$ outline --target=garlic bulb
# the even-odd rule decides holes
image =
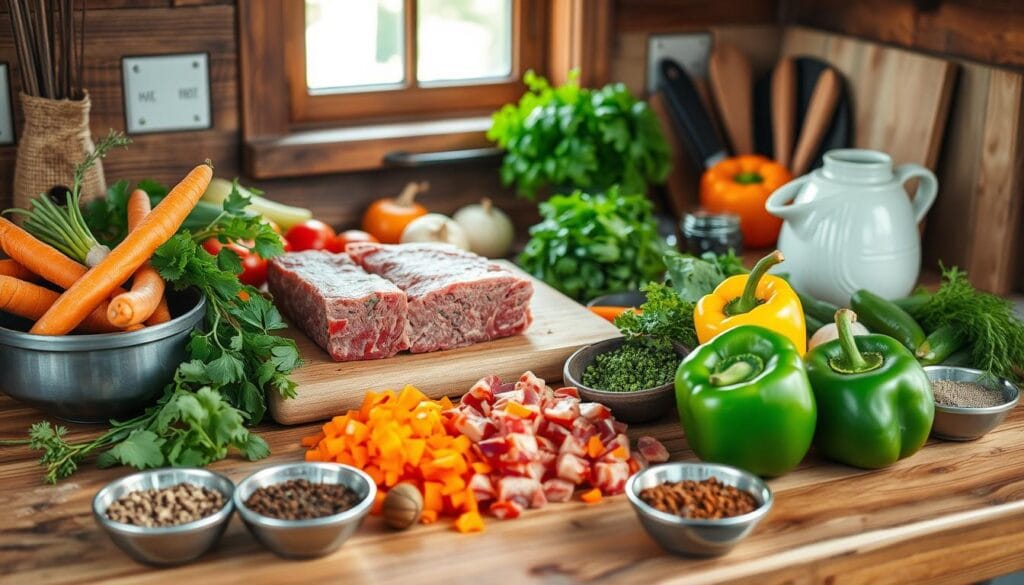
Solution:
[[[401,243],[447,243],[466,250],[470,249],[469,241],[463,229],[452,219],[438,213],[430,213],[414,220],[405,227],[401,237]]]
[[[468,239],[472,252],[491,258],[499,258],[507,256],[511,251],[514,240],[514,228],[512,222],[507,214],[493,205],[490,199],[484,197],[479,204],[473,204],[463,207],[454,214],[453,218],[463,229]]]
[[[838,339],[838,329],[835,323],[828,323],[816,331],[812,336],[808,345],[808,350],[812,349],[831,340]],[[854,336],[868,335],[870,333],[865,326],[858,322],[851,323],[851,330]]]

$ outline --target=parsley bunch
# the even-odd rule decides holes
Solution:
[[[188,345],[190,360],[180,365],[160,401],[140,416],[126,421],[112,421],[110,430],[90,441],[67,442],[66,428],[41,421],[30,428],[28,445],[43,452],[40,463],[46,467],[45,480],[53,483],[72,474],[82,460],[97,453],[99,466],[121,464],[141,469],[164,466],[202,466],[225,457],[233,448],[252,461],[269,455],[269,446],[246,426],[260,422],[266,413],[265,391],[276,391],[286,398],[295,396],[295,383],[288,376],[301,362],[294,341],[272,334],[286,326],[276,308],[254,288],[240,283],[237,278],[242,269],[240,258],[225,247],[215,258],[199,245],[207,238],[252,242],[250,247],[266,259],[283,253],[280,237],[267,225],[244,211],[250,199],[235,189],[224,202],[221,214],[197,232],[181,231],[156,250],[150,262],[175,290],[192,288],[201,292],[207,299],[206,331],[194,331]]]
[[[645,102],[636,100],[622,83],[611,84],[599,89],[580,88],[578,80],[579,72],[573,71],[564,85],[552,88],[546,79],[528,70],[523,79],[528,89],[517,104],[507,104],[492,116],[492,126],[486,135],[506,152],[500,172],[505,185],[515,183],[520,194],[532,199],[538,190],[547,186],[576,188],[591,191],[603,191],[618,183],[629,193],[644,193],[648,183],[662,183],[669,173],[669,150],[657,118]]]

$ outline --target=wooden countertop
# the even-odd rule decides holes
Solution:
[[[754,533],[728,556],[706,561],[667,556],[644,532],[623,495],[590,506],[579,503],[551,504],[511,522],[488,519],[486,533],[463,535],[452,531],[450,519],[404,532],[389,532],[376,517],[368,520],[359,533],[334,555],[313,561],[284,561],[264,550],[247,532],[236,514],[220,545],[196,563],[173,569],[153,569],[136,563],[116,548],[91,517],[91,499],[104,483],[131,472],[123,468],[98,470],[91,463],[57,486],[43,485],[35,454],[26,447],[0,447],[0,499],[5,509],[0,526],[0,583],[172,582],[187,583],[482,583],[648,583],[670,581],[690,584],[728,582],[776,583],[787,582],[972,582],[1024,568],[1024,411],[1019,406],[999,428],[974,443],[930,442],[920,453],[883,471],[865,471],[824,462],[812,454],[798,470],[769,482],[775,494],[775,507]],[[234,457],[211,466],[237,481],[267,464],[302,459],[299,439],[317,425],[286,427],[267,425],[260,429],[274,450],[270,459],[250,463]],[[695,460],[677,423],[668,421],[631,428],[632,437],[649,434],[662,438],[675,460]],[[20,437],[40,414],[0,397],[0,438]],[[73,436],[96,434],[99,428],[71,424]]]

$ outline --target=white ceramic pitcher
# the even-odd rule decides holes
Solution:
[[[905,164],[893,169],[890,156],[882,152],[858,149],[837,149],[824,154],[824,166],[779,188],[766,201],[766,211],[785,220],[777,244],[787,260],[778,269],[790,274],[790,282],[798,290],[840,306],[847,306],[852,292],[864,288],[889,299],[907,296],[912,290],[920,273],[921,252],[918,225],[934,202],[938,186],[935,174],[920,165]],[[920,183],[912,202],[902,185],[911,178],[919,179]]]

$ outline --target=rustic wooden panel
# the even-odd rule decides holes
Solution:
[[[936,171],[940,189],[935,203],[929,213],[923,240],[924,266],[935,267],[940,260],[948,265],[967,266],[973,241],[968,235],[974,222],[974,205],[977,182],[977,171],[984,153],[981,148],[982,134],[987,114],[986,107],[992,68],[982,65],[963,63],[957,80],[945,139]]]
[[[955,65],[951,62],[877,44],[799,27],[788,27],[784,32],[781,49],[782,55],[806,55],[818,57],[832,64],[843,74],[853,106],[853,141],[855,147],[876,149],[889,153],[896,164],[912,162],[935,168],[944,131],[955,74]]]
[[[551,81],[556,84],[564,83],[568,72],[573,69],[580,70],[580,84],[585,87],[598,87],[608,82],[610,62],[612,14],[612,0],[555,0],[550,3],[549,43],[547,67]]]
[[[109,128],[125,130],[121,61],[124,56],[170,53],[209,52],[213,129],[191,132],[144,134],[132,136],[134,143],[128,150],[112,152],[104,163],[108,183],[123,178],[139,179],[148,177],[167,182],[178,180],[188,168],[205,158],[213,159],[220,173],[231,175],[238,174],[239,150],[236,38],[234,25],[235,9],[231,5],[183,8],[112,9],[87,16],[84,84],[89,89],[92,101],[91,127],[94,135],[105,135]],[[15,146],[0,148],[0,203],[7,206],[9,187],[12,183]],[[10,35],[0,35],[0,61],[17,62],[12,39]],[[0,15],[0,30],[10,30],[7,15]],[[19,83],[16,73],[12,78],[16,96]],[[20,110],[16,116],[20,128]]]
[[[784,0],[782,13],[785,21],[843,33],[943,55],[961,57],[986,63],[1024,67],[1024,6],[1017,0],[935,0],[927,2],[907,0]]]
[[[977,169],[977,184],[974,192],[976,199],[973,226],[973,242],[967,267],[973,283],[981,288],[999,294],[1008,294],[1016,281],[1017,260],[1021,241],[1021,214],[1024,165],[1024,75],[1000,70],[994,70],[991,75],[986,106],[987,114],[982,134],[981,147],[982,156]]]
[[[619,32],[663,32],[686,28],[715,25],[726,25],[760,23],[773,23],[777,21],[779,1],[773,0],[615,0],[615,29]]]

